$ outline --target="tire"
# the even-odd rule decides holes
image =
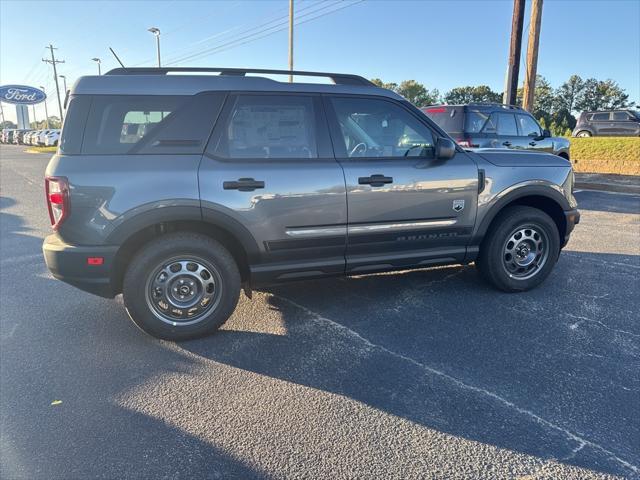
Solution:
[[[583,130],[584,131],[579,131],[576,135],[576,137],[584,138],[591,137],[592,135],[589,131]]]
[[[560,236],[555,222],[544,212],[536,208],[525,206],[511,206],[501,212],[493,222],[482,243],[476,265],[483,277],[497,289],[507,292],[517,292],[526,291],[536,287],[548,277],[556,262],[560,251]]]
[[[229,251],[216,241],[204,235],[193,233],[172,233],[160,237],[150,242],[136,255],[125,273],[123,284],[123,295],[125,307],[132,321],[147,334],[163,339],[177,341],[201,337],[215,332],[233,313],[239,298],[241,280],[238,267]]]

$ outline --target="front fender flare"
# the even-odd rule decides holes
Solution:
[[[563,193],[562,188],[554,184],[542,181],[532,181],[513,185],[504,190],[497,195],[490,205],[484,207],[488,209],[482,216],[476,227],[473,237],[476,244],[482,240],[492,222],[501,210],[513,202],[521,198],[532,196],[545,197],[555,202],[565,211],[572,210],[569,202]],[[483,207],[479,205],[479,210]]]

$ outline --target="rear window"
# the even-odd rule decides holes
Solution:
[[[220,93],[206,93],[193,96],[122,96],[102,95],[92,96],[81,148],[82,154],[202,154],[204,148],[223,103],[224,95]],[[68,116],[72,117],[73,100]],[[68,133],[66,124],[63,137]]]
[[[464,112],[463,107],[439,106],[427,107],[421,110],[443,130],[448,133],[458,133],[463,131]]]

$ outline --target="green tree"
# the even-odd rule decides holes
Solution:
[[[534,96],[533,114],[537,117],[543,116],[548,120],[554,109],[555,98],[553,89],[548,81],[541,75],[537,75]],[[517,91],[517,97],[516,104],[522,107],[523,92],[523,88],[519,88]]]
[[[571,113],[575,110],[576,103],[583,91],[585,82],[579,75],[572,75],[569,79],[560,86],[555,92],[555,109],[560,110],[564,109]]]
[[[47,128],[47,123],[44,119],[36,122],[34,121],[30,122],[30,128],[36,130],[49,128],[52,129],[61,129],[61,124],[60,119],[56,116],[49,116],[49,125]]]
[[[440,102],[440,94],[437,89],[429,90],[422,84],[414,80],[406,80],[400,83],[400,85],[393,83],[386,83],[377,77],[370,80],[374,85],[391,90],[399,94],[418,107],[422,107]]]
[[[13,122],[8,120],[6,120],[0,123],[0,129],[17,129],[17,125]]]
[[[466,86],[454,88],[445,94],[444,101],[448,104],[488,103],[501,103],[502,99],[502,94],[494,91],[486,85],[482,85],[478,86]]]
[[[594,78],[590,78],[584,81],[584,87],[577,99],[575,105],[576,110],[584,111],[587,110],[604,110],[630,107],[634,105],[634,102],[629,102],[629,96],[615,81],[608,79],[604,81],[600,81]]]
[[[377,78],[370,79],[373,84],[381,88],[385,88],[391,90],[396,91],[396,90],[398,86],[396,83],[384,83],[381,79]]]
[[[414,80],[404,80],[395,90],[396,92],[418,107],[422,107],[434,104],[439,102],[440,96],[438,89],[429,90],[422,84]]]

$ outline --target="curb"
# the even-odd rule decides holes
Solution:
[[[609,183],[583,182],[575,182],[575,189],[582,190],[589,190],[619,193],[631,194],[640,195],[640,186],[628,185],[624,185]]]

